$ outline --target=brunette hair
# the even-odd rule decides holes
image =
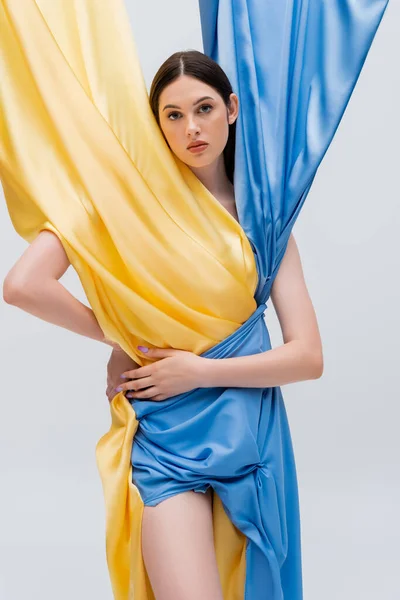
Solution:
[[[185,75],[193,77],[214,88],[222,98],[228,108],[230,101],[230,95],[233,91],[231,84],[225,72],[216,62],[206,55],[201,52],[194,50],[187,50],[185,51],[179,51],[171,55],[160,67],[155,75],[151,85],[149,97],[151,108],[159,126],[160,125],[158,113],[160,96],[165,87],[171,83],[180,76]],[[229,133],[227,143],[223,152],[225,166],[228,177],[233,184],[236,130],[236,121],[229,125]]]

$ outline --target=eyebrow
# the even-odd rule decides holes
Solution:
[[[209,96],[206,96],[202,97],[192,104],[194,106],[207,99],[209,99],[213,100],[213,98]],[[180,109],[181,107],[172,104],[168,104],[164,106],[163,111],[167,109],[168,108],[173,108]]]

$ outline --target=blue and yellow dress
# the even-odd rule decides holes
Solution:
[[[152,361],[137,353],[137,345],[183,349],[215,359],[266,352],[271,345],[263,314],[293,226],[346,107],[388,2],[381,0],[199,0],[205,52],[225,69],[242,104],[237,127],[234,185],[239,222],[233,218],[167,146],[151,111],[123,0],[0,0],[0,174],[11,220],[17,232],[30,243],[43,228],[53,231],[61,240],[105,335],[117,342],[141,366]],[[128,401],[121,392],[110,403],[112,426],[97,444],[97,459],[105,495],[107,557],[115,600],[154,600],[141,552],[141,521],[144,505],[154,506],[164,498],[192,488],[201,492],[212,486],[214,537],[218,564],[225,600],[302,600],[300,524],[296,470],[286,412],[280,388],[201,388],[158,402],[139,400]]]

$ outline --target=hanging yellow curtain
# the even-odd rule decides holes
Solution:
[[[170,151],[152,115],[123,0],[0,0],[0,176],[13,227],[29,243],[45,228],[58,235],[79,278],[105,336],[117,342],[141,366],[151,361],[136,352],[136,345],[179,348],[200,354],[235,331],[256,310],[255,293],[257,275],[252,248],[241,226]],[[97,446],[97,460],[105,492],[107,557],[115,599],[153,599],[141,554],[141,523],[143,504],[137,488],[132,483],[130,460],[131,443],[138,424],[131,405],[121,393],[110,403],[112,426]],[[245,568],[245,537],[229,520],[218,497],[214,494],[214,531],[218,565],[226,598],[242,600]]]

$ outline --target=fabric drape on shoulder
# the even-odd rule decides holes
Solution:
[[[0,157],[1,179],[14,228],[28,241],[32,241],[41,229],[49,228],[58,234],[81,280],[89,301],[107,337],[116,340],[140,364],[143,359],[135,349],[138,344],[145,343],[160,347],[180,347],[202,352],[234,331],[256,308],[253,293],[258,281],[251,247],[241,227],[182,162],[170,152],[153,116],[122,0],[104,0],[99,4],[90,0],[0,0],[2,59],[0,64],[1,94],[1,134]]]
[[[136,345],[183,348],[200,354],[238,329],[268,296],[286,246],[289,234],[309,190],[319,164],[337,128],[387,4],[385,0],[280,0],[200,0],[204,48],[226,71],[242,103],[237,130],[235,192],[240,224],[236,222],[190,171],[170,153],[152,115],[123,0],[0,0],[0,175],[10,215],[16,231],[30,243],[42,229],[51,229],[60,239],[80,279],[93,310],[106,335],[120,344],[140,365],[150,362],[136,352]],[[97,445],[97,458],[104,489],[107,518],[107,557],[115,600],[154,600],[141,555],[141,521],[144,503],[132,482],[130,451],[138,423],[130,403],[119,393],[110,404],[112,427]],[[241,600],[245,570],[245,536],[233,526],[217,496],[214,497],[214,529],[217,557],[225,599]]]

